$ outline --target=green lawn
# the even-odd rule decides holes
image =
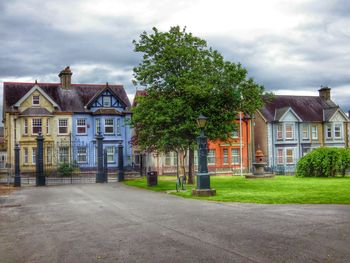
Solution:
[[[190,185],[186,186],[187,190],[183,192],[173,193],[171,194],[188,198],[203,199],[215,201],[230,202],[258,203],[275,204],[350,204],[350,177],[324,178],[301,178],[289,176],[277,176],[271,179],[247,179],[237,176],[211,176],[211,187],[217,189],[217,195],[213,197],[192,197],[191,189],[196,186]],[[126,185],[138,187],[156,191],[166,191],[175,189],[176,176],[160,176],[158,179],[158,186],[147,187],[146,178],[125,181]]]

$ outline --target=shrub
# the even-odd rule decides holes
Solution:
[[[297,166],[296,176],[305,177],[333,177],[339,174],[345,176],[346,170],[350,168],[350,150],[343,148],[328,148],[322,147],[314,150],[299,160]]]
[[[74,170],[74,166],[71,164],[67,163],[63,163],[59,166],[58,171],[59,175],[64,177],[68,177],[71,176]]]

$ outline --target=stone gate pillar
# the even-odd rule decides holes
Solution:
[[[100,134],[102,133],[100,131],[96,137],[97,147],[97,170],[96,179],[96,183],[102,183],[104,182],[104,178],[103,159],[103,141],[104,137]]]
[[[36,163],[36,186],[45,186],[46,184],[46,179],[44,173],[44,166],[43,162],[44,154],[44,148],[43,146],[44,142],[44,138],[40,132],[37,137],[36,140],[37,140],[37,144]]]
[[[21,187],[20,167],[20,148],[18,144],[17,143],[14,149],[15,153],[15,172],[14,183],[14,187]]]
[[[118,182],[123,181],[124,181],[124,172],[123,155],[123,146],[121,141],[118,146]]]

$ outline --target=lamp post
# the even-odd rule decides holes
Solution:
[[[196,189],[193,189],[192,194],[198,196],[212,196],[216,194],[216,190],[214,189],[210,189],[210,176],[208,172],[207,157],[207,137],[206,137],[204,132],[204,128],[206,124],[207,118],[201,114],[200,115],[197,119],[197,125],[200,129],[200,135],[197,139],[198,147],[198,164],[197,181],[197,185]]]

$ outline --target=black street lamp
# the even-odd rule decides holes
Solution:
[[[207,118],[201,114],[200,115],[197,119],[197,125],[200,129],[200,135],[197,139],[198,147],[198,161],[197,184],[197,188],[192,190],[192,194],[198,196],[212,196],[216,194],[216,190],[214,189],[210,189],[210,176],[208,172],[207,157],[207,137],[206,137],[204,132],[204,128],[206,124]]]

